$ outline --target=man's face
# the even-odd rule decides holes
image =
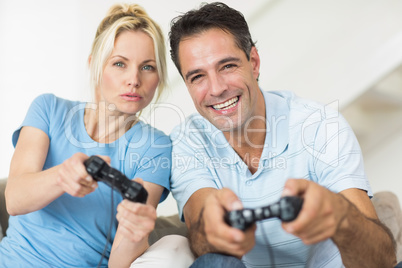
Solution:
[[[181,70],[184,80],[198,112],[220,130],[225,131],[240,130],[253,116],[257,116],[257,98],[260,91],[258,87],[257,79],[259,72],[259,56],[255,47],[252,48],[250,55],[250,60],[248,60],[245,54],[236,44],[233,35],[216,28],[213,28],[209,30],[182,40],[179,45],[179,58]]]

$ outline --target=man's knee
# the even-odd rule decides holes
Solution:
[[[207,267],[228,268],[244,268],[246,267],[241,260],[235,257],[221,254],[213,253],[209,253],[199,257],[193,264],[190,268]]]

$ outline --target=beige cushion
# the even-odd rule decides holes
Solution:
[[[4,192],[7,180],[5,179],[1,179],[0,177],[0,239],[4,236],[3,229],[5,233],[5,231],[8,225],[8,214],[6,210]]]
[[[399,201],[397,196],[393,193],[388,191],[379,192],[375,193],[372,199],[375,208],[379,218],[383,224],[389,228],[393,235],[397,245],[397,258],[398,262],[402,261],[402,214]]]
[[[181,222],[177,213],[173,215],[167,217],[163,216],[158,217],[155,224],[155,229],[150,233],[149,240],[150,245],[151,245],[166,235],[175,234],[187,237],[187,235],[188,231],[186,226],[185,223]]]

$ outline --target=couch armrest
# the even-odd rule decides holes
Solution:
[[[2,231],[2,235],[0,233],[0,237],[1,236],[5,236],[5,233],[8,226],[8,220],[9,216],[6,210],[5,202],[5,198],[4,193],[7,180],[5,179],[0,178],[0,228],[1,226],[0,231]]]
[[[156,221],[155,224],[155,229],[150,233],[149,238],[149,244],[151,245],[157,241],[161,238],[167,235],[171,235],[173,234],[180,235],[186,237],[187,237],[188,231],[186,226],[185,223],[181,222],[177,213],[173,215],[169,216],[159,216]]]
[[[400,262],[402,261],[402,213],[399,200],[397,196],[392,192],[388,191],[384,191],[375,193],[372,201],[376,210],[378,216],[380,220],[383,224],[389,228],[394,237],[396,243],[397,249],[397,261]]]

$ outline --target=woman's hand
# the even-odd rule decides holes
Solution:
[[[91,193],[96,189],[98,185],[96,181],[88,174],[84,165],[84,161],[90,157],[82,153],[76,153],[71,157],[63,162],[59,167],[58,172],[57,183],[64,191],[72,196],[79,197],[83,197]],[[99,156],[108,163],[110,163],[110,158],[105,156]]]
[[[135,243],[142,241],[143,239],[147,239],[150,233],[154,229],[157,216],[155,207],[149,204],[144,204],[136,202],[129,201],[125,199],[118,205],[117,209],[117,213],[116,217],[119,222],[119,232],[126,238]],[[142,179],[136,179],[137,182],[143,184]]]

